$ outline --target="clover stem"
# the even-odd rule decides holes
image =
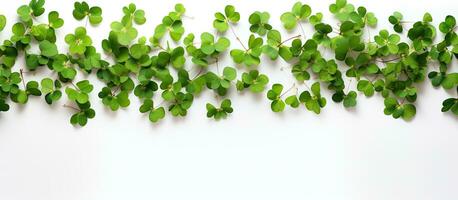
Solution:
[[[22,81],[24,89],[25,91],[26,87],[26,86],[23,74],[24,73],[22,68],[21,70],[20,68],[20,74]]]
[[[298,23],[301,30],[302,34],[304,37],[305,40],[305,35],[306,37],[304,29],[301,23],[300,22]]]
[[[218,75],[220,73],[219,70],[219,66],[218,57],[215,58],[215,62],[217,69],[217,70]]]
[[[85,28],[87,28],[88,22],[89,17],[86,17],[85,26]]]
[[[310,92],[311,90],[311,89],[305,81],[303,81],[303,83]]]
[[[115,96],[115,93],[119,90],[121,86],[120,85],[118,86],[117,87],[112,93],[111,91],[112,96]]]
[[[353,79],[350,78],[349,82],[346,93],[348,94],[348,93],[350,89],[350,85],[351,87],[352,81]]]
[[[63,107],[72,109],[77,111],[80,112],[81,110],[75,107],[65,104],[64,103]]]
[[[69,83],[77,90],[80,91],[80,89],[72,82]]]
[[[290,88],[280,95],[280,98],[292,90],[292,89],[296,88],[297,90],[296,85],[294,82],[293,84]]]
[[[244,49],[245,51],[249,51],[248,50],[244,45],[241,40],[237,35],[234,30],[231,24],[228,23],[229,26],[233,35],[235,36],[233,37],[237,37],[236,38],[241,45]]]
[[[301,37],[301,35],[297,35],[292,37],[291,37],[281,42],[277,47],[279,47],[285,43],[293,39]]]
[[[412,21],[401,21],[398,23],[402,24],[411,23],[415,23]]]
[[[388,59],[390,60],[386,60],[380,59],[382,60],[376,60],[377,62],[386,63],[394,61],[401,59],[401,57],[396,57],[398,58]]]
[[[192,80],[194,80],[202,73],[203,69],[203,67],[200,67],[200,69],[198,73],[196,74]]]

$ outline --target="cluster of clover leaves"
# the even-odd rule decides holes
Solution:
[[[437,28],[432,25],[432,16],[427,12],[421,21],[413,22],[403,21],[402,13],[396,12],[387,19],[392,26],[367,39],[368,32],[377,25],[378,19],[363,7],[356,7],[345,0],[338,0],[329,6],[329,10],[339,22],[335,26],[322,21],[323,13],[312,13],[311,7],[298,1],[291,10],[279,16],[284,28],[289,31],[300,29],[302,35],[284,39],[279,31],[269,24],[270,14],[263,11],[253,12],[248,19],[251,35],[241,39],[236,32],[236,26],[240,19],[240,13],[231,5],[226,6],[223,11],[214,14],[213,26],[218,34],[204,32],[197,36],[191,33],[186,35],[182,20],[186,10],[180,3],[156,26],[152,38],[139,37],[136,27],[146,23],[145,11],[132,4],[123,7],[124,16],[118,21],[112,22],[109,36],[100,43],[104,52],[98,52],[86,29],[87,24],[96,25],[102,22],[102,9],[96,6],[92,7],[85,2],[74,2],[73,16],[77,20],[86,20],[86,26],[79,27],[65,36],[65,42],[68,46],[68,53],[59,52],[56,43],[56,31],[65,24],[56,10],[47,13],[47,24],[36,20],[45,13],[44,0],[31,0],[29,4],[19,7],[17,11],[20,21],[12,25],[12,36],[0,45],[0,111],[8,111],[10,102],[26,104],[30,98],[42,96],[47,104],[54,105],[66,94],[69,102],[63,105],[75,111],[70,120],[71,124],[83,126],[96,115],[89,98],[94,92],[94,86],[87,80],[75,80],[78,73],[88,75],[95,74],[105,85],[97,95],[105,106],[114,111],[129,106],[133,95],[143,102],[138,111],[148,114],[151,122],[157,122],[165,117],[167,112],[176,117],[186,116],[195,99],[205,88],[218,95],[219,105],[206,104],[207,117],[217,119],[224,118],[234,111],[226,94],[233,88],[240,92],[261,93],[268,89],[269,77],[257,70],[263,55],[273,60],[282,59],[291,65],[291,77],[295,79],[292,88],[285,90],[282,84],[274,83],[266,94],[271,103],[272,112],[282,112],[286,106],[297,109],[303,104],[307,110],[319,114],[329,101],[321,94],[321,89],[326,87],[332,94],[331,100],[348,108],[356,106],[358,94],[370,97],[378,94],[384,98],[384,113],[393,117],[409,120],[417,114],[415,104],[419,84],[428,78],[434,87],[441,87],[447,90],[458,88],[458,73],[449,72],[451,64],[458,56],[458,38],[456,33],[457,25],[454,17],[449,14]],[[51,76],[38,81],[26,81],[27,74],[46,67],[53,72]],[[237,68],[228,66],[220,71],[218,62],[224,54],[229,54],[235,64],[246,71],[238,74]],[[458,116],[458,97],[444,100],[442,112],[451,112]],[[16,61],[20,55],[24,55],[26,65],[18,71],[13,70]],[[314,28],[313,38],[305,39],[304,24]],[[335,59],[326,59],[320,51],[320,47],[334,52]],[[0,32],[4,29],[7,21],[5,16],[0,15]],[[356,90],[351,90],[349,79],[357,81]],[[233,37],[239,48],[231,48],[231,40],[227,37]],[[405,34],[409,41],[402,43],[400,34]],[[29,49],[36,45],[40,51],[35,53]],[[110,61],[102,59],[102,54],[111,57]],[[197,70],[186,70],[187,63]],[[172,47],[167,39],[174,40]]]

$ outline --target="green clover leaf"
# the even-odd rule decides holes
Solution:
[[[78,54],[81,55],[85,53],[88,46],[92,45],[92,40],[88,35],[87,37],[86,29],[83,27],[79,27],[75,29],[75,33],[73,34],[67,34],[65,38],[65,41],[69,46],[70,53],[74,54]]]

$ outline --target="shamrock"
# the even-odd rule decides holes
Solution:
[[[234,6],[230,5],[227,5],[225,8],[224,14],[220,12],[215,13],[215,19],[213,22],[213,27],[218,30],[216,31],[222,32],[226,32],[229,27],[229,23],[237,23],[240,19],[240,13],[235,11],[235,10]]]
[[[398,33],[402,33],[403,29],[402,24],[403,15],[402,14],[398,12],[395,12],[391,15],[390,15],[388,19],[389,21],[393,26],[393,30]]]
[[[68,87],[65,90],[66,93],[68,97],[71,101],[75,101],[80,104],[84,104],[88,102],[89,102],[89,95],[88,95],[93,89],[93,85],[87,80],[82,80],[84,81],[79,81],[76,85],[75,89]]]
[[[134,92],[135,96],[139,97],[140,98],[152,98],[154,93],[154,92],[158,90],[158,86],[156,83],[156,82],[149,80],[142,82],[135,87]]]
[[[269,81],[269,79],[266,75],[262,74],[260,74],[258,70],[252,70],[247,73],[246,72],[242,74],[242,79],[238,81],[236,85],[237,89],[237,90],[241,91],[246,88],[249,88],[251,92],[258,93],[262,92]]]
[[[67,56],[60,54],[56,56],[55,55],[52,65],[53,70],[59,73],[59,77],[61,77],[65,80],[73,80],[75,77],[77,73],[77,71],[76,71],[68,60]]]
[[[0,15],[0,31],[4,31],[2,30],[5,28],[6,24],[7,21],[5,16],[4,15]]]
[[[70,123],[73,125],[77,125],[84,126],[87,124],[88,119],[91,119],[95,117],[95,110],[90,107],[91,106],[90,102],[87,102],[83,104],[77,102],[78,108],[68,106],[64,105],[64,106],[69,107],[77,111],[77,112],[72,115],[70,119]]]
[[[80,20],[85,19],[83,18],[88,17],[89,22],[93,25],[96,25],[102,22],[103,19],[102,14],[102,9],[99,7],[98,6],[90,7],[86,2],[82,1],[83,2],[75,2],[74,5],[73,15],[75,19]]]
[[[6,103],[4,99],[0,99],[0,112],[5,112],[9,110],[10,106]]]
[[[311,111],[316,112],[314,113],[319,114],[322,107],[323,108],[326,104],[326,99],[323,97],[321,97],[320,90],[320,84],[317,82],[312,85],[311,90],[312,94],[308,91],[305,91],[300,94],[299,99],[300,102],[305,104],[306,108]]]
[[[112,23],[111,24],[111,30],[115,33],[117,37],[117,41],[122,45],[128,45],[136,38],[138,34],[137,29],[135,29],[132,25],[132,23],[120,22],[114,22]]]
[[[90,37],[88,35],[87,37],[86,29],[83,27],[79,27],[75,29],[75,34],[67,34],[65,38],[65,42],[70,46],[69,49],[71,54],[77,54],[81,55],[85,53],[87,47],[91,45],[92,45],[92,41]]]
[[[355,107],[357,103],[356,99],[357,97],[357,93],[355,91],[352,91],[348,92],[348,94],[344,96],[343,103],[344,107],[347,108],[351,107]]]
[[[175,11],[170,13],[162,19],[162,23],[156,26],[153,37],[151,39],[150,37],[150,42],[155,46],[159,46],[159,41],[165,34],[168,30],[171,38],[175,41],[179,41],[184,33],[184,28],[181,19],[182,15],[184,14],[185,10],[182,4],[176,4],[175,7]]]
[[[227,93],[227,89],[229,89],[231,85],[231,82],[236,79],[236,69],[231,67],[225,67],[223,71],[223,75],[221,77],[209,71],[206,75],[206,79],[207,87],[211,89],[216,90],[220,95],[224,95]]]
[[[51,43],[50,41],[44,40],[39,43],[39,48],[41,52],[41,56],[42,55],[46,57],[53,57],[57,55],[58,53],[57,47],[55,43]]]
[[[279,112],[283,111],[285,107],[285,103],[281,98],[283,89],[283,85],[279,84],[275,84],[271,87],[273,88],[267,92],[267,95],[268,99],[272,101],[271,104],[271,108],[273,112]]]
[[[283,25],[285,29],[290,30],[296,27],[297,24],[301,21],[305,20],[310,16],[312,11],[311,10],[310,6],[306,4],[302,4],[301,2],[298,2],[293,5],[291,12],[286,12],[282,14],[280,18]]]
[[[45,10],[43,7],[45,3],[45,0],[31,0],[29,4],[20,6],[17,10],[17,13],[22,21],[26,22],[30,22],[32,20],[32,16],[35,17],[37,17],[43,14]]]
[[[252,33],[256,33],[262,36],[266,34],[267,32],[268,31],[272,29],[272,27],[268,22],[270,17],[269,13],[256,11],[249,16],[249,23],[251,24],[250,29],[250,30]]]
[[[286,61],[290,60],[293,56],[289,48],[290,47],[288,47],[284,45],[285,41],[282,41],[281,35],[279,31],[275,30],[269,30],[267,34],[267,44],[262,47],[262,52],[269,56],[272,60],[276,60],[279,55]]]
[[[55,29],[57,29],[63,26],[64,24],[64,20],[61,18],[59,18],[59,13],[55,11],[53,11],[48,14],[48,20],[49,26]]]
[[[396,99],[391,97],[387,97],[386,99],[385,97],[384,103],[385,107],[384,112],[387,115],[391,115],[396,119],[400,117],[401,117],[405,120],[410,120],[415,116],[416,112],[416,107],[412,104],[399,104],[397,100]]]
[[[104,87],[101,92],[98,93],[98,97],[102,99],[102,103],[107,106],[113,111],[115,111],[119,109],[119,107],[127,107],[130,105],[129,94],[127,90],[122,91],[115,95],[109,87]]]
[[[45,96],[45,101],[49,104],[51,105],[52,103],[57,101],[61,98],[62,94],[62,92],[58,89],[61,87],[61,83],[58,80],[54,81],[51,79],[49,78],[45,78],[41,80],[41,91]]]
[[[449,98],[445,100],[444,100],[442,104],[443,106],[441,110],[443,112],[451,111],[454,114],[458,116],[458,98]],[[458,86],[457,88],[457,93],[458,91]]]
[[[215,37],[211,34],[207,32],[205,32],[201,34],[201,51],[207,55],[211,55],[215,53],[219,53],[225,51],[230,45],[230,41],[225,37],[220,37],[215,43],[214,38]]]
[[[169,106],[168,110],[172,113],[173,116],[186,116],[187,112],[188,108],[189,109],[193,102],[194,97],[193,95],[189,93],[185,93],[181,92],[182,87],[180,82],[179,82],[172,84],[171,87],[166,90],[162,93],[162,97],[164,100],[173,103]]]
[[[155,108],[154,105],[153,101],[150,99],[145,99],[143,103],[140,107],[140,112],[143,113],[149,112],[149,120],[154,123],[155,123],[164,118],[165,116],[165,111],[164,107],[159,107]]]
[[[255,66],[259,65],[260,61],[260,54],[262,53],[262,49],[263,39],[259,37],[260,38],[256,38],[252,33],[249,38],[248,45],[248,49],[243,50],[237,49],[235,49],[231,50],[230,54],[234,62],[238,64],[243,63],[247,66],[251,66],[255,65]]]
[[[12,72],[9,70],[5,70],[0,68],[0,94],[7,93],[16,94],[19,90],[18,84],[22,81],[20,73],[16,72]]]
[[[389,34],[387,30],[381,30],[378,36],[377,34],[374,38],[375,42],[379,45],[378,53],[379,51],[381,55],[386,56],[390,54],[397,54],[399,50],[398,44],[400,40],[400,36],[396,34]]]
[[[445,76],[441,82],[442,87],[445,89],[451,89],[457,85],[458,85],[458,73],[450,73],[446,75]]]
[[[212,117],[216,120],[217,120],[228,117],[227,116],[227,115],[233,112],[233,108],[231,107],[231,103],[230,99],[224,99],[221,103],[220,108],[216,108],[215,106],[209,103],[206,104],[207,113],[207,117],[209,118],[213,118]]]
[[[456,21],[454,17],[450,15],[447,15],[444,22],[441,22],[439,25],[439,30],[443,33],[447,33],[453,31],[456,26]]]
[[[28,81],[24,90],[19,90],[16,92],[11,94],[11,99],[15,102],[20,104],[24,104],[27,103],[30,95],[35,96],[41,96],[42,94],[43,93],[39,90],[39,86],[38,82],[34,81]]]
[[[374,86],[371,81],[365,80],[359,80],[357,86],[357,90],[363,92],[365,96],[369,97],[374,95]]]

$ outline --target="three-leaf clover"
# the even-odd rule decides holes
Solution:
[[[389,21],[393,26],[393,30],[398,33],[401,33],[403,31],[402,22],[403,16],[402,14],[398,12],[394,12],[388,19]]]
[[[101,92],[98,93],[98,97],[102,99],[102,103],[107,106],[113,111],[117,110],[121,107],[128,107],[130,104],[129,95],[128,91],[125,90],[118,93],[119,94],[114,94],[110,88],[108,87],[104,87]]]
[[[238,81],[236,85],[237,89],[237,90],[241,91],[246,88],[249,88],[251,92],[258,93],[264,91],[265,87],[268,83],[269,82],[269,78],[265,75],[264,74],[260,74],[258,70],[251,70],[251,71],[243,73],[242,75],[242,79]]]
[[[79,81],[76,85],[75,89],[73,88],[67,87],[65,91],[68,97],[71,101],[75,101],[80,104],[84,104],[88,102],[89,102],[89,94],[93,89],[94,88],[92,84],[87,80],[82,80],[84,81]]]
[[[293,5],[291,12],[286,12],[282,14],[280,18],[283,25],[285,29],[290,30],[296,27],[297,24],[301,21],[305,20],[310,16],[312,11],[311,10],[310,6],[306,4],[302,4],[301,2],[298,2]]]
[[[90,107],[91,106],[90,102],[87,102],[82,104],[77,102],[78,108],[67,106],[65,107],[69,107],[77,111],[77,112],[72,115],[70,119],[70,123],[74,125],[86,126],[88,119],[91,119],[95,117],[95,110]]]
[[[220,108],[217,108],[213,105],[209,103],[206,104],[207,113],[207,117],[209,118],[213,118],[212,117],[217,120],[228,117],[227,116],[227,115],[233,112],[233,108],[231,107],[231,103],[230,99],[224,99],[221,103]]]
[[[58,80],[54,81],[52,79],[48,78],[43,78],[41,82],[41,91],[45,96],[45,101],[49,104],[51,105],[54,102],[58,101],[61,97],[62,96],[62,92],[60,90],[61,84]]]
[[[74,54],[83,55],[85,52],[87,47],[92,45],[92,40],[88,35],[87,37],[86,29],[83,27],[79,27],[75,29],[75,33],[73,34],[67,34],[65,38],[65,41],[69,46],[70,53]]]
[[[391,97],[387,97],[386,99],[385,97],[384,103],[385,107],[384,112],[387,115],[392,115],[392,117],[396,119],[400,117],[401,117],[405,120],[409,120],[413,118],[415,116],[416,112],[416,107],[412,104],[399,104],[397,100],[395,98]]]
[[[259,65],[260,61],[260,56],[262,52],[263,39],[259,37],[258,38],[251,34],[249,38],[248,45],[248,49],[243,50],[239,49],[235,49],[231,50],[230,54],[234,62],[238,64],[242,63],[246,65],[247,66],[255,66]]]
[[[88,17],[89,22],[93,25],[95,25],[101,23],[103,19],[102,14],[102,10],[101,8],[97,6],[91,7],[85,2],[84,1],[82,2],[75,2],[74,5],[74,9],[72,13],[75,19],[80,20],[85,19],[83,18]]]
[[[230,45],[230,40],[225,37],[219,37],[217,41],[215,42],[214,36],[211,34],[207,32],[205,32],[201,34],[201,51],[207,55],[211,55],[215,53],[215,52],[218,53],[225,51]]]
[[[64,25],[64,21],[63,19],[59,17],[59,13],[55,11],[53,11],[48,14],[48,20],[49,26],[55,29],[57,29],[63,26]]]
[[[165,111],[164,107],[154,107],[154,102],[150,99],[145,99],[142,105],[140,106],[139,110],[142,114],[143,113],[149,112],[149,120],[154,123],[155,123],[164,118],[165,116]]]
[[[272,29],[272,26],[268,23],[270,16],[270,14],[266,12],[262,12],[256,11],[249,16],[249,23],[251,24],[250,29],[250,30],[252,33],[256,33],[262,36],[266,34],[267,32],[268,31]]]
[[[379,45],[378,53],[379,51],[382,55],[386,56],[390,54],[397,54],[399,50],[398,44],[400,40],[400,36],[396,34],[388,34],[390,33],[386,30],[381,30],[378,36],[377,34],[374,38],[375,42]]]
[[[454,114],[458,116],[458,98],[449,98],[445,100],[444,100],[442,104],[443,106],[441,110],[442,112],[446,112],[450,111]],[[458,91],[458,86],[457,88],[457,93]]]
[[[57,55],[58,53],[57,47],[55,43],[51,43],[50,41],[46,40],[39,42],[39,48],[41,52],[41,56],[42,55],[46,57],[53,57]]]
[[[271,104],[271,110],[274,112],[279,112],[283,111],[285,107],[285,103],[281,98],[283,89],[283,85],[279,84],[273,84],[271,89],[267,92],[267,95],[268,99],[272,101]]]
[[[320,114],[321,108],[325,107],[326,103],[326,99],[323,97],[321,95],[319,82],[317,82],[312,85],[311,90],[312,93],[308,92],[310,91],[305,91],[300,94],[299,99],[300,102],[304,103],[307,109],[316,113],[316,114]]]
[[[220,32],[226,32],[229,27],[229,23],[237,23],[240,19],[240,13],[235,11],[235,10],[234,6],[230,5],[227,5],[225,8],[224,14],[220,12],[215,13],[215,19],[213,22],[213,27],[219,31]]]

